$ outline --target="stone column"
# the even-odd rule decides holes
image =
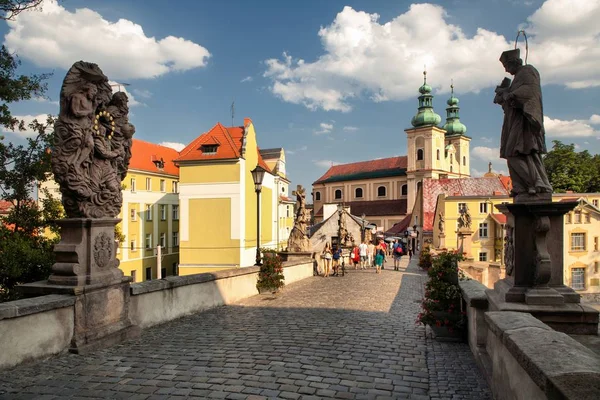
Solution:
[[[445,235],[444,233],[440,233],[439,236],[439,242],[438,248],[440,248],[441,249],[446,247],[445,242]]]
[[[470,228],[462,227],[457,232],[458,244],[458,248],[462,250],[463,253],[465,253],[465,258],[468,260],[473,260],[473,257],[471,253],[472,246],[471,239],[473,232]]]

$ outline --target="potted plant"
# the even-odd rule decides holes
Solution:
[[[466,322],[465,313],[461,310],[462,306],[461,292],[458,283],[458,279],[464,279],[464,274],[458,269],[458,262],[464,259],[463,254],[453,251],[444,250],[432,256],[432,264],[428,271],[429,280],[425,288],[425,293],[422,302],[422,311],[418,314],[417,323],[429,325],[435,334],[436,339],[443,340],[453,339],[458,340],[462,339]]]
[[[425,246],[422,250],[419,256],[419,259],[418,264],[422,269],[427,270],[432,266],[432,257],[429,246]]]
[[[262,264],[260,267],[259,274],[256,286],[259,293],[276,293],[285,285],[284,282],[285,278],[283,274],[282,259],[273,249],[262,249]]]

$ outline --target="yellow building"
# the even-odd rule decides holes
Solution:
[[[177,150],[133,138],[132,153],[128,173],[123,183],[123,205],[119,216],[122,220],[119,225],[125,238],[119,249],[118,257],[121,261],[120,267],[126,275],[131,275],[136,283],[165,276],[178,274],[179,252],[179,200],[178,196],[179,170],[173,161],[178,155]],[[161,253],[160,262],[157,256],[159,244]]]
[[[289,187],[290,181],[287,177],[285,165],[285,152],[283,148],[272,148],[270,149],[260,149],[260,154],[266,164],[275,176],[275,184],[278,195],[279,203],[277,209],[277,216],[276,220],[278,221],[276,242],[278,250],[284,250],[287,246],[289,236],[294,224],[294,205],[295,201],[289,196]]]
[[[251,265],[255,263],[257,243],[257,212],[260,211],[260,247],[277,247],[277,217],[279,197],[276,181],[278,175],[272,172],[260,155],[257,145],[255,129],[251,119],[245,119],[243,127],[225,127],[218,123],[209,131],[199,136],[181,151],[176,163],[180,169],[180,210],[181,214],[180,231],[181,246],[179,271],[180,275],[186,275]],[[266,170],[262,186],[259,205],[257,211],[257,196],[251,173],[259,165]]]

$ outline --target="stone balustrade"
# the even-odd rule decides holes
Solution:
[[[222,305],[226,305],[257,294],[256,284],[260,267],[252,266],[236,269],[185,276],[171,276],[164,279],[143,282],[130,285],[130,306],[129,314],[132,324],[143,328],[167,322],[171,320]],[[55,355],[69,349],[73,339],[75,306],[75,296],[52,294],[0,304],[0,369],[10,368],[21,363]],[[313,275],[313,259],[295,259],[283,263],[283,269],[286,285]]]

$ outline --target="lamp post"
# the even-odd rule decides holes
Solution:
[[[417,224],[413,225],[413,231],[415,234],[416,235],[414,239],[413,237],[413,250],[415,253],[418,249],[417,250],[419,240],[418,235],[419,237],[419,233],[417,230]]]
[[[361,215],[362,223],[361,239],[361,243],[365,241],[366,234],[365,229],[365,220],[366,216],[364,213]]]
[[[257,196],[257,238],[256,257],[256,261],[255,265],[261,265],[260,244],[260,195],[262,188],[262,184],[265,172],[265,170],[259,164],[251,172],[255,187],[255,191]]]

